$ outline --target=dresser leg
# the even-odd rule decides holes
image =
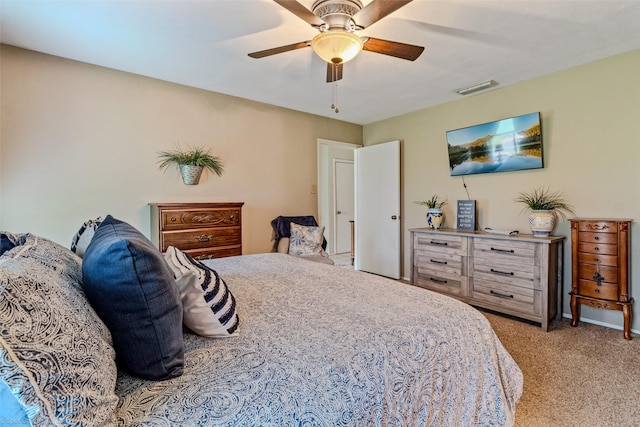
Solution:
[[[580,305],[577,301],[577,298],[573,295],[571,295],[570,305],[572,316],[571,326],[575,328],[578,324],[580,319]]]
[[[630,331],[631,320],[632,316],[631,308],[631,304],[624,304],[623,306],[624,328],[624,337],[627,341],[632,339]]]

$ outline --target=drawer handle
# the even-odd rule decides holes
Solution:
[[[600,273],[600,263],[599,259],[595,258],[596,268],[596,272],[593,277],[593,279],[596,283],[597,286],[601,286],[604,279],[604,278]],[[595,291],[599,293],[599,289],[595,289],[597,290]]]
[[[498,270],[492,268],[489,270],[493,273],[501,275],[509,276],[513,276],[515,274],[512,272],[506,272]]]
[[[214,236],[210,235],[198,235],[200,236],[196,236],[196,240],[200,242],[209,242],[212,238]]]
[[[177,220],[176,217],[171,217],[170,221],[173,222],[175,222]]]
[[[208,255],[200,255],[195,257],[196,260],[201,260],[214,259],[215,257],[216,256],[210,254]]]
[[[448,246],[448,242],[441,242],[433,240],[432,241],[431,239],[430,244],[434,245],[447,246]]]
[[[500,298],[507,299],[512,299],[515,297],[512,295],[507,295],[496,292],[492,290],[490,290],[490,293],[495,296]]]
[[[501,252],[506,253],[514,253],[514,250],[508,250],[497,248],[495,248],[491,247],[491,251]]]
[[[436,282],[437,283],[446,284],[449,282],[446,280],[434,277],[430,277],[430,281]]]
[[[599,251],[599,247],[594,247],[594,249],[597,253]]]
[[[599,240],[599,236],[595,236],[594,239],[594,240],[598,241]]]
[[[430,262],[433,263],[444,265],[446,265],[449,263],[445,261],[433,260],[435,259],[430,259]]]

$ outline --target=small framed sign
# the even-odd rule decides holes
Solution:
[[[476,200],[457,200],[457,229],[467,231],[475,231],[476,217]]]

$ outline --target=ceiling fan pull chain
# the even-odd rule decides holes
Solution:
[[[339,113],[338,102],[338,85],[339,84],[335,83],[334,84],[332,92],[332,97],[333,103],[332,101],[331,109],[335,111],[335,113]]]

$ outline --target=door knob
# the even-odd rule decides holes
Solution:
[[[339,211],[335,212],[338,214],[342,214],[342,211],[337,210]]]
[[[397,218],[397,216],[396,215],[392,215],[391,218],[392,220],[396,220]]]

